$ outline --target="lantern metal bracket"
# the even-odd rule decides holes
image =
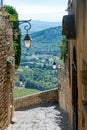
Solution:
[[[31,28],[31,22],[30,24],[31,19],[29,20],[24,20],[14,21],[10,21],[10,23],[13,23],[18,22],[18,25],[24,24],[28,24],[26,25],[24,25],[24,29],[26,30],[27,34],[28,32]]]
[[[30,24],[31,19],[29,20],[22,20],[18,21],[19,25],[26,23],[28,24],[24,26],[24,30],[25,29],[28,35],[28,32],[31,28],[31,22]]]
[[[31,18],[30,20],[26,20],[14,21],[9,21],[12,23],[18,22],[18,25],[25,24],[24,27],[25,32],[26,30],[26,35],[24,39],[25,46],[26,48],[30,48],[32,40],[31,39],[28,32],[31,28],[31,22],[30,24]],[[14,30],[15,30],[15,29],[14,28]]]

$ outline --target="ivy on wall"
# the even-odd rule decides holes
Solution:
[[[60,57],[64,62],[64,64],[67,56],[68,50],[68,39],[67,41],[66,37],[63,37],[61,40],[61,46],[60,47],[61,53]]]
[[[16,10],[17,9],[15,9],[11,6],[4,6],[4,7],[7,12],[8,13],[9,13],[11,24],[11,25],[13,29],[13,43],[15,55],[15,68],[17,69],[20,63],[21,55],[21,34],[19,26],[18,18],[18,14]]]

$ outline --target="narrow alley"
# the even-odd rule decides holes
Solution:
[[[18,111],[15,111],[15,113],[14,118],[12,123],[7,130],[71,130],[70,128],[70,124],[67,113],[66,113],[60,108],[59,108],[58,104],[47,103],[47,104],[37,106],[33,107],[30,107],[26,109],[22,109]]]

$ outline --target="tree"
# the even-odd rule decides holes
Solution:
[[[4,6],[5,9],[8,13],[10,17],[10,21],[12,21],[11,24],[11,25],[13,29],[13,39],[14,45],[13,43],[15,54],[15,64],[17,69],[20,63],[21,55],[21,33],[19,28],[18,19],[18,14],[16,10],[11,6]]]
[[[61,53],[60,57],[64,62],[65,63],[66,58],[68,51],[68,41],[64,36],[61,41],[61,44],[60,49]]]

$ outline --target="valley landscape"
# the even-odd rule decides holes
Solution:
[[[58,87],[58,70],[53,70],[52,66],[53,62],[53,55],[56,55],[56,60],[57,64],[59,64],[63,61],[60,60],[60,47],[61,43],[60,41],[62,37],[61,32],[62,29],[61,26],[56,26],[58,27],[51,27],[46,29],[40,28],[40,31],[37,31],[37,30],[29,34],[31,35],[32,41],[31,48],[27,49],[24,46],[23,40],[25,35],[22,34],[22,38],[21,40],[22,46],[21,44],[22,50],[22,51],[20,67],[17,69],[16,74],[18,78],[18,81],[16,83],[16,90],[18,87],[18,89],[22,88],[22,92],[25,88],[28,90],[32,90],[32,92],[36,90],[36,92],[38,91],[42,91],[50,89],[57,87]]]

